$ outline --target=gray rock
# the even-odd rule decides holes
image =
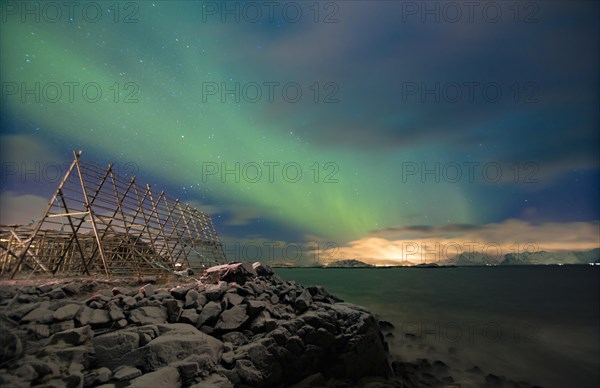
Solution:
[[[148,373],[134,379],[130,383],[129,387],[134,388],[161,387],[178,388],[181,386],[181,380],[177,369],[173,367],[164,367],[152,372]]]
[[[52,299],[62,299],[66,297],[66,295],[64,291],[59,287],[60,288],[55,288],[48,293],[47,295]]]
[[[260,371],[263,378],[268,385],[273,385],[280,381],[283,375],[283,371],[279,362],[269,350],[261,343],[254,342],[237,349],[236,353],[242,355],[246,354],[255,367]]]
[[[127,296],[122,299],[122,301],[123,307],[127,309],[131,309],[135,307],[137,304],[137,300],[132,296]]]
[[[74,282],[62,286],[62,290],[68,295],[73,296],[79,294],[81,290],[81,286],[79,282]]]
[[[305,346],[302,340],[299,336],[291,336],[287,341],[285,347],[288,350],[292,353],[296,355],[300,355],[304,352]]]
[[[74,319],[78,313],[82,306],[77,304],[69,304],[64,306],[57,309],[53,314],[53,318],[58,321],[69,320]]]
[[[282,327],[280,327],[272,330],[269,334],[270,337],[274,339],[279,346],[284,346],[289,338],[291,337],[291,333],[286,329]]]
[[[276,325],[276,320],[272,319],[270,315],[267,311],[262,311],[254,318],[250,324],[250,330],[256,334],[264,332],[269,332],[274,329],[275,329]]]
[[[36,359],[28,362],[34,368],[38,375],[38,380],[48,375],[59,375],[60,371],[59,366],[54,363],[48,361],[48,362],[41,361]]]
[[[102,367],[106,367],[113,370],[119,366],[126,364],[128,354],[138,347],[139,341],[139,334],[129,331],[118,331],[94,337],[92,341],[96,355],[97,364]]]
[[[95,309],[85,306],[83,306],[79,313],[78,318],[79,322],[83,325],[89,325],[96,326],[106,324],[112,322],[108,311],[101,309]]]
[[[308,376],[289,388],[310,388],[320,386],[325,386],[326,382],[325,378],[320,372]],[[387,387],[390,385],[384,385],[381,387]]]
[[[198,301],[197,303],[200,294],[196,290],[192,289],[187,292],[187,293],[185,297],[185,302],[184,306],[187,308],[194,308],[198,307]]]
[[[9,318],[16,320],[19,320],[27,314],[36,309],[40,305],[37,303],[31,303],[33,304],[28,304],[22,305],[10,310],[8,314]]]
[[[122,319],[114,323],[114,327],[118,329],[121,329],[126,327],[128,323],[126,319]]]
[[[181,315],[178,322],[190,324],[195,326],[198,322],[199,316],[195,309],[185,309]]]
[[[222,335],[222,337],[223,341],[232,343],[236,346],[240,346],[245,344],[248,343],[248,338],[242,333],[237,331],[233,331]]]
[[[21,318],[21,322],[29,322],[46,323],[50,323],[54,320],[53,315],[54,312],[44,307],[38,307],[31,311]]]
[[[258,276],[270,276],[274,274],[273,270],[270,267],[259,262],[256,262],[252,264],[252,266]]]
[[[224,294],[228,287],[228,283],[223,281],[220,281],[216,284],[208,284],[206,287],[204,293],[208,301],[214,301],[220,299],[223,294]]]
[[[241,359],[236,361],[236,369],[242,380],[248,384],[252,386],[261,386],[263,382],[263,378],[262,374],[258,371],[254,365],[250,360]]]
[[[129,318],[131,322],[143,325],[152,324],[157,324],[166,323],[167,319],[167,313],[165,307],[159,307],[155,306],[153,307],[142,307],[132,310]]]
[[[176,299],[184,301],[187,293],[190,289],[189,287],[183,287],[179,286],[170,290],[171,295]]]
[[[263,301],[259,301],[251,299],[246,300],[246,305],[248,306],[248,310],[247,311],[250,316],[254,316],[256,315],[265,309],[267,305],[267,303]]]
[[[205,355],[214,365],[219,361],[222,353],[223,343],[215,338],[202,333],[192,326],[183,324],[170,324],[173,325],[182,325],[187,327],[183,329],[179,326],[159,336],[146,345],[134,350],[125,356],[132,365],[139,367],[146,371],[156,370],[177,361],[180,361],[190,356],[200,354]]]
[[[29,364],[23,364],[17,368],[14,372],[14,374],[18,376],[27,381],[31,381],[36,379],[38,378],[38,374],[35,369],[34,367]]]
[[[250,287],[253,291],[255,295],[259,295],[263,293],[264,291],[264,287],[260,285],[255,282],[251,281],[246,283],[246,286]]]
[[[194,380],[200,373],[199,364],[196,360],[189,358],[182,361],[178,361],[170,364],[170,368],[171,367],[177,368],[177,370],[181,379],[182,385],[187,386],[191,385]]]
[[[179,303],[176,299],[166,299],[168,300],[163,300],[163,307],[164,305],[167,311],[167,321],[170,323],[174,323],[178,322],[183,310]]]
[[[139,292],[145,297],[148,298],[153,295],[155,294],[155,286],[149,283],[140,288]]]
[[[318,328],[317,330],[307,334],[304,339],[306,343],[316,345],[322,348],[326,349],[335,341],[335,336],[325,329],[323,328]]]
[[[246,305],[241,304],[235,306],[228,310],[222,312],[215,327],[216,330],[236,330],[246,322],[249,318],[246,312]]]
[[[226,304],[226,308],[230,308],[237,305],[241,304],[244,299],[245,298],[236,293],[231,292],[227,292],[229,293],[226,293],[223,299],[224,300]]]
[[[213,301],[209,301],[203,308],[198,319],[198,325],[210,324],[216,321],[217,318],[221,312],[221,304]]]
[[[199,383],[192,386],[189,388],[233,388],[234,386],[227,378],[218,374],[212,374],[207,377],[203,379]]]
[[[78,328],[59,332],[53,335],[52,336],[49,341],[49,345],[57,344],[62,343],[75,346],[83,344],[93,338],[94,334],[90,326],[85,326]]]
[[[112,321],[118,321],[122,319],[125,319],[125,316],[121,309],[115,304],[111,303],[109,306],[108,310],[109,316]]]
[[[302,312],[306,311],[312,302],[312,297],[310,293],[306,288],[305,290],[301,292],[301,293],[296,299],[294,302],[294,308],[295,308],[297,312],[302,313]]]
[[[42,294],[48,293],[49,292],[53,289],[54,285],[52,284],[45,284],[37,286],[37,291]]]
[[[75,324],[73,320],[68,320],[66,321],[62,321],[54,323],[50,326],[50,333],[53,334],[64,331],[73,329],[75,328]]]
[[[109,368],[103,367],[87,372],[84,376],[84,386],[93,386],[105,383],[109,381],[112,377],[112,372]]]
[[[130,366],[124,366],[119,368],[115,371],[113,378],[114,377],[117,381],[129,380],[142,375],[142,371],[138,369]]]
[[[51,335],[50,326],[45,324],[35,323],[30,323],[22,327],[30,334],[30,335],[37,339],[47,338]]]
[[[5,327],[0,327],[0,364],[4,364],[5,362],[19,358],[23,354],[24,348],[23,344],[21,340],[17,334],[11,330]]]

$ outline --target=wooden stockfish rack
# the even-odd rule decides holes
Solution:
[[[210,215],[168,197],[162,192],[158,195],[152,192],[149,185],[140,186],[134,177],[127,179],[116,174],[111,164],[106,169],[80,160],[81,152],[74,152],[74,159],[39,222],[32,228],[20,226],[0,226],[0,275],[14,277],[21,272],[73,276],[79,275],[140,276],[186,269],[197,271],[205,267],[225,263],[225,256]]]

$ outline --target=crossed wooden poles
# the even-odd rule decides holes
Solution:
[[[12,279],[20,271],[29,270],[53,276],[57,274],[73,275],[82,274],[89,275],[104,274],[108,279],[112,275],[127,276],[144,275],[187,268],[196,269],[227,262],[210,215],[168,197],[162,191],[157,197],[153,194],[149,185],[140,186],[134,177],[127,179],[115,173],[111,164],[106,169],[80,160],[81,152],[74,152],[74,158],[45,211],[43,216],[33,229],[18,226],[0,227],[0,275],[9,274]]]

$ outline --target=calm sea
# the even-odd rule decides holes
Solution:
[[[411,361],[419,358],[440,359],[450,366],[456,380],[466,386],[475,385],[478,378],[464,371],[476,365],[486,373],[501,375],[513,380],[522,380],[547,387],[600,387],[600,268],[589,266],[516,266],[512,267],[467,267],[428,269],[412,268],[368,269],[277,269],[276,273],[286,280],[294,280],[304,285],[321,285],[346,301],[367,307],[381,319],[388,320],[395,325],[394,336],[390,342],[391,352],[405,361]]]

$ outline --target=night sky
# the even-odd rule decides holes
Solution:
[[[1,122],[2,185],[0,223],[28,223],[39,218],[75,150],[83,150],[83,160],[104,165],[113,162],[118,170],[212,214],[230,260],[254,260],[297,263],[353,258],[377,263],[408,260],[407,251],[443,260],[447,252],[433,247],[453,242],[465,250],[495,245],[505,253],[527,250],[583,250],[600,246],[599,83],[599,3],[594,1],[481,2],[469,7],[464,2],[350,1],[324,2],[205,2],[199,1],[79,2],[71,9],[62,3],[2,2],[0,75],[2,83]]]

